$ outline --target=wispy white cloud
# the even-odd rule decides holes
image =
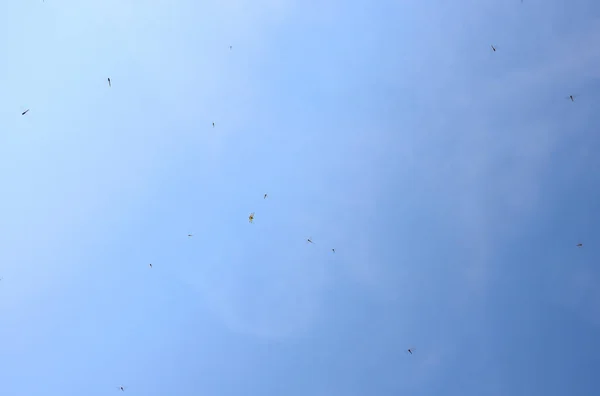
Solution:
[[[497,245],[496,236],[501,235],[491,230],[509,232],[507,226],[518,227],[532,215],[541,199],[541,185],[548,176],[547,169],[553,155],[568,135],[565,123],[559,123],[547,117],[546,110],[534,109],[525,105],[525,101],[570,105],[564,98],[569,92],[557,92],[559,87],[564,87],[570,80],[573,85],[580,85],[600,69],[600,54],[589,49],[600,39],[600,25],[596,24],[576,35],[568,35],[558,42],[551,55],[538,63],[507,74],[489,84],[486,96],[494,101],[488,102],[485,97],[472,99],[471,104],[475,111],[485,111],[485,103],[500,105],[495,109],[488,107],[488,113],[498,111],[517,97],[516,106],[523,105],[524,111],[510,110],[506,117],[512,118],[513,122],[505,122],[492,114],[493,121],[486,121],[484,114],[475,116],[478,122],[458,149],[452,153],[457,164],[458,174],[454,175],[462,185],[468,185],[473,188],[456,192],[461,208],[457,222],[467,225],[465,237],[480,252],[468,266],[478,274],[473,283],[479,287],[485,284],[490,266],[485,263],[493,257]],[[547,94],[553,91],[557,98],[539,98],[539,90]],[[523,113],[531,108],[530,114]],[[472,192],[464,195],[464,191]]]
[[[232,241],[227,252],[223,251],[213,254],[190,274],[189,266],[175,274],[181,281],[197,293],[207,306],[231,331],[263,338],[282,338],[299,335],[311,329],[314,321],[319,315],[322,296],[329,282],[329,277],[325,268],[311,264],[311,260],[304,255],[276,254],[263,246],[263,243],[254,244],[245,242],[239,243]],[[249,260],[257,257],[266,257],[259,266],[249,266]]]
[[[462,244],[466,252],[464,263],[455,269],[464,273],[466,297],[472,293],[483,294],[491,273],[498,229],[508,230],[508,219],[519,219],[533,211],[540,198],[540,182],[544,176],[544,169],[561,138],[560,127],[539,117],[539,111],[530,115],[519,112],[520,104],[536,99],[536,91],[543,87],[564,83],[567,76],[576,75],[575,81],[593,76],[599,65],[600,57],[591,49],[600,36],[599,26],[590,26],[587,30],[571,33],[554,43],[547,56],[531,65],[521,65],[490,79],[477,72],[468,60],[456,55],[453,44],[438,42],[430,36],[423,38],[425,46],[430,44],[439,50],[425,51],[418,47],[403,60],[413,67],[401,74],[389,65],[381,70],[388,72],[375,77],[393,89],[403,90],[411,79],[418,114],[415,129],[403,134],[401,144],[371,133],[348,138],[355,160],[365,167],[369,166],[365,152],[376,154],[380,158],[397,154],[398,159],[389,164],[401,173],[419,175],[406,196],[419,199],[432,194],[448,208],[444,221],[455,225],[454,239]],[[259,81],[251,81],[253,71],[233,69],[229,57],[245,50],[235,43],[242,40],[246,47],[265,51],[268,28],[307,15],[308,8],[295,1],[273,0],[232,0],[204,5],[202,22],[208,25],[206,33],[223,35],[223,49],[234,44],[233,55],[226,50],[212,58],[209,67],[177,46],[173,34],[163,39],[159,29],[169,27],[187,8],[172,9],[169,2],[158,2],[148,16],[138,2],[104,2],[84,11],[88,18],[107,19],[126,34],[142,22],[149,26],[125,38],[119,51],[131,50],[139,57],[140,72],[157,76],[165,103],[180,95],[194,98],[194,114],[187,112],[189,106],[185,106],[172,117],[189,126],[192,134],[198,129],[198,119],[205,118],[207,127],[215,119],[219,133],[201,136],[207,161],[217,163],[224,158],[224,147],[235,138],[222,131],[242,126],[244,117],[251,115],[255,107],[252,102],[262,88]],[[311,272],[295,264],[281,272],[273,268],[270,277],[282,280],[278,285],[260,285],[261,298],[244,281],[242,276],[250,276],[242,269],[230,270],[212,269],[199,275],[203,280],[192,282],[217,315],[234,330],[264,336],[280,336],[308,329],[318,314],[327,275]],[[337,274],[345,274],[370,291],[392,299],[414,288],[410,265],[400,265],[394,268],[378,260],[377,245],[370,230],[344,229],[340,240],[354,241],[350,251],[338,250],[339,260],[344,262]],[[346,198],[349,206],[360,207],[361,213],[354,214],[357,224],[377,213],[378,194],[388,194],[375,177],[360,177],[358,166],[355,179],[356,195]],[[309,19],[324,22],[336,15],[338,3],[328,3]],[[166,51],[181,70],[174,75],[157,75],[166,60],[157,56]],[[465,32],[457,28],[452,31],[458,41]],[[411,259],[400,251],[397,262]],[[213,17],[223,22],[218,26],[209,25]],[[513,121],[509,122],[499,112],[509,112]],[[194,94],[192,90],[201,84],[204,92]],[[276,307],[267,308],[269,300],[279,301]],[[157,9],[165,12],[165,19],[159,21]],[[262,317],[258,313],[270,310],[271,315]],[[214,78],[225,69],[227,77]],[[204,75],[195,75],[194,69],[202,70]],[[447,66],[452,75],[440,69]]]
[[[503,236],[513,234],[534,214],[541,199],[541,185],[547,178],[547,168],[553,156],[567,136],[566,123],[557,124],[555,119],[548,117],[547,110],[535,104],[541,102],[544,106],[571,105],[565,98],[569,94],[558,90],[568,85],[579,86],[600,71],[600,53],[591,49],[600,39],[600,24],[593,24],[575,34],[566,34],[554,43],[552,51],[539,61],[505,72],[493,79],[483,78],[475,71],[468,86],[453,84],[451,90],[427,91],[423,98],[431,98],[431,102],[423,101],[422,106],[430,108],[433,120],[423,120],[419,128],[424,134],[411,136],[412,153],[420,153],[403,162],[400,167],[415,170],[425,186],[438,193],[437,199],[449,203],[451,209],[445,215],[455,226],[456,236],[470,252],[461,269],[469,286],[468,293],[484,291],[492,270],[492,262]],[[432,79],[441,83],[451,76],[443,75]],[[458,77],[462,83],[468,80]],[[585,123],[586,116],[579,118]],[[443,148],[435,149],[441,143]],[[588,111],[593,110],[583,104]]]
[[[392,163],[396,168],[415,172],[418,180],[409,188],[422,191],[410,193],[406,196],[437,193],[427,198],[433,204],[442,200],[448,209],[441,220],[454,226],[453,240],[462,247],[464,261],[454,269],[462,274],[465,284],[455,298],[462,304],[474,295],[483,296],[490,278],[496,269],[493,264],[501,238],[512,234],[534,214],[541,197],[541,184],[545,179],[547,165],[564,137],[563,127],[544,117],[541,109],[531,103],[539,102],[570,105],[563,97],[569,92],[556,92],[570,81],[575,85],[594,75],[590,70],[599,70],[600,56],[590,50],[600,36],[600,29],[597,24],[560,37],[545,56],[531,64],[525,64],[500,72],[493,80],[474,70],[485,65],[470,65],[468,59],[451,61],[454,77],[434,69],[437,57],[451,56],[451,44],[440,55],[422,54],[428,61],[405,76],[382,75],[378,77],[393,86],[403,84],[406,78],[427,82],[422,90],[417,90],[418,111],[435,116],[419,119],[418,130],[403,134],[402,149],[397,150],[389,145],[380,151],[380,157],[403,152],[402,158]],[[413,291],[410,266],[389,267],[389,263],[377,262],[376,242],[367,230],[338,230],[344,234],[343,239],[355,241],[345,263],[348,276],[377,294],[391,298]],[[252,327],[248,318],[242,319],[244,308],[226,308],[234,301],[222,291],[216,304],[228,322],[239,328]],[[359,198],[363,213],[356,213],[357,222],[375,214],[378,199],[376,194],[372,200]],[[315,281],[295,272],[295,286],[311,294],[320,288]],[[355,179],[364,190],[377,191],[381,189],[377,184],[380,179]],[[361,151],[373,151],[373,134],[355,139],[364,140]],[[309,298],[311,310],[318,311],[320,298],[317,293]],[[237,2],[231,6],[236,10],[245,8],[245,2]],[[268,334],[267,326],[260,325],[257,333]],[[284,8],[281,2],[267,6]],[[539,98],[540,93],[557,97]],[[403,262],[402,251],[397,260]]]
[[[416,65],[407,73],[383,74],[375,77],[393,88],[406,90],[406,79],[411,80],[418,104],[414,129],[402,134],[402,143],[372,133],[348,136],[346,146],[355,146],[354,162],[370,167],[360,159],[370,153],[379,158],[395,156],[389,165],[405,176],[415,173],[416,177],[403,198],[448,208],[438,221],[452,225],[454,231],[450,238],[461,248],[461,263],[454,268],[464,282],[453,297],[461,305],[471,300],[473,295],[483,297],[490,279],[496,270],[494,261],[504,237],[512,235],[534,215],[541,198],[541,186],[547,176],[547,165],[564,138],[564,126],[544,116],[545,109],[535,104],[570,106],[564,98],[569,93],[558,90],[570,84],[578,85],[595,74],[589,70],[600,70],[600,56],[590,49],[600,36],[600,24],[591,24],[584,29],[558,36],[551,49],[537,60],[500,71],[491,79],[484,71],[486,67],[493,67],[494,58],[472,62],[453,54],[451,44],[446,43],[439,53],[417,50],[409,63]],[[338,252],[345,275],[370,291],[389,300],[418,293],[409,253],[398,252],[398,265],[391,267],[389,262],[378,260],[377,243],[369,229],[343,229],[340,239],[354,241],[350,252]],[[209,284],[220,291],[211,297],[214,309],[233,327],[257,334],[292,334],[292,330],[273,323],[261,324],[246,316],[255,309],[246,304],[249,298],[234,293],[248,293],[230,274]],[[287,317],[288,327],[298,319],[297,329],[307,329],[320,308],[320,281],[292,271],[281,276],[294,278],[294,285],[287,290],[297,290],[296,299],[306,303],[305,308],[295,309],[291,300],[275,297],[277,292],[264,285],[265,291],[282,304],[278,309],[293,311],[305,319]],[[354,215],[358,224],[377,214],[377,201],[389,193],[380,178],[364,177],[357,171],[354,181],[363,191],[348,199],[361,212]],[[285,9],[298,11],[298,5],[292,2],[265,2],[265,9],[276,8],[280,17],[293,17]],[[246,1],[231,2],[232,12],[239,12],[249,6]],[[249,93],[260,87],[248,83],[244,88]],[[256,22],[267,17],[255,10]],[[458,30],[454,33],[459,41],[466,32]],[[439,66],[448,65],[451,70],[444,72]],[[271,325],[280,330],[268,330]],[[313,293],[309,298],[302,293]]]

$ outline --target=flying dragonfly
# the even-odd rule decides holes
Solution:
[[[249,215],[248,220],[249,218],[249,223],[253,223],[255,213],[253,212]]]
[[[412,355],[415,350],[415,348],[413,347],[409,348],[404,352],[408,353]]]
[[[29,112],[29,109],[25,110],[23,113],[22,111],[22,116],[23,116]]]
[[[307,238],[307,243],[309,243],[313,244],[315,242],[313,242],[311,237]]]
[[[579,243],[575,246],[580,247],[584,246],[583,245],[582,243]]]
[[[564,98],[571,100],[573,102],[574,102],[574,98],[578,97],[580,95],[570,95]]]
[[[112,79],[108,78],[108,84],[110,88],[111,86],[111,80]]]
[[[493,45],[491,45],[492,50],[495,52],[496,52],[496,47]]]

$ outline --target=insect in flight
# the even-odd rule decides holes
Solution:
[[[153,268],[153,267],[151,263],[149,265],[150,270],[151,269]]]
[[[415,348],[413,347],[409,348],[404,352],[408,353],[412,355],[415,350]]]
[[[315,243],[313,242],[311,237],[309,237],[308,239],[307,237],[307,242],[313,244],[311,243]]]
[[[249,222],[252,223],[253,223],[255,213],[253,212],[249,215],[248,219],[249,217]]]
[[[496,52],[496,47],[493,45],[491,45],[492,50],[495,52]]]
[[[28,113],[29,111],[29,109],[25,110],[23,113],[22,111],[22,115],[24,115]]]
[[[263,200],[264,198],[265,200],[268,196],[265,192]]]
[[[108,84],[110,88],[111,86],[111,80],[112,79],[108,78]]]
[[[574,102],[574,98],[578,97],[578,95],[570,95],[564,98],[571,100],[573,102]]]
[[[583,245],[582,243],[579,243],[575,246],[580,247],[584,246]]]

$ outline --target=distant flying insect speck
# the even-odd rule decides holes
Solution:
[[[580,243],[575,246],[579,247],[582,247],[583,245],[584,244]]]
[[[415,350],[415,348],[413,347],[409,348],[408,348],[406,352],[412,355]]]
[[[313,242],[310,236],[308,239],[307,237],[307,242],[312,244]]]
[[[265,200],[268,196],[265,192],[263,200],[264,198]]]
[[[112,79],[108,78],[108,84],[110,88],[111,86],[111,80]]]
[[[123,386],[119,386],[116,388],[122,391],[123,391],[128,387]]]
[[[491,45],[492,50],[495,52],[496,52],[496,49],[494,45]]]
[[[149,268],[152,269],[153,268],[152,264],[149,264]]]
[[[215,123],[213,121],[212,125],[213,129],[215,127]]]
[[[572,101],[573,102],[574,102],[574,98],[578,96],[579,95],[570,95],[566,98]]]
[[[335,253],[335,249],[333,248],[332,247],[332,252]]]
[[[193,236],[193,234],[189,234],[186,236],[191,237]]]
[[[24,115],[28,113],[29,111],[29,109],[25,110],[23,113],[22,111],[22,115]]]
[[[232,47],[232,46],[230,45],[229,47],[231,51]]]
[[[249,216],[249,222],[252,223],[253,223],[255,213],[253,211]]]

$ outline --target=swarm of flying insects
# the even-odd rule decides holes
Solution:
[[[318,239],[320,242],[318,247],[313,241],[312,237],[305,238],[305,234],[301,234],[294,237],[294,243],[298,243],[303,237],[305,240],[305,244],[309,244],[314,245],[309,248],[305,246],[305,249],[311,249],[306,251],[307,252],[312,255],[313,253],[316,255],[322,254],[329,253],[328,249],[331,249],[332,254],[336,254],[336,249],[327,247],[328,242],[322,240],[326,238],[324,235],[318,235]],[[507,52],[503,52],[499,55],[494,55],[497,51],[498,45],[490,44],[493,54],[489,54],[489,60],[493,58],[493,62],[491,61],[488,63],[495,63],[505,57],[509,55],[511,48],[506,48]],[[251,230],[253,234],[256,231],[260,231],[263,226],[268,220],[268,214],[266,210],[263,212],[261,212],[261,224],[255,228],[253,227]],[[271,204],[278,202],[280,197],[276,191],[276,197],[274,202],[271,202],[272,199],[269,197],[267,193],[264,193],[263,200],[270,199],[269,204],[263,202],[264,207],[271,206]],[[333,262],[339,262],[345,258],[346,252],[344,249],[344,245],[338,245],[339,246],[343,246],[342,256],[328,259],[328,261]],[[28,121],[22,120],[26,124],[34,121],[41,116],[39,111],[36,115],[28,117]],[[407,355],[413,355],[417,349],[413,347],[404,350],[403,353]],[[193,244],[190,241],[190,246],[194,246],[203,242],[204,238],[197,238]],[[574,99],[580,96],[572,94],[564,98],[574,103]],[[255,213],[253,212],[249,214],[248,219],[249,223],[252,224],[255,218]],[[121,385],[116,387],[116,389],[123,392],[129,388],[125,386]],[[590,254],[595,246],[590,247],[588,246],[584,255]],[[588,91],[584,91],[584,100],[583,104],[590,100],[590,97],[586,96]],[[221,129],[220,133],[227,132],[228,124],[225,124]],[[428,351],[422,351],[421,357],[413,358],[406,358],[408,359],[419,359],[423,357],[423,355],[427,355]],[[108,76],[107,81],[110,91],[112,86],[111,80]],[[257,200],[260,193],[259,191],[256,191],[252,194],[257,198],[252,198]],[[505,43],[500,39],[495,37],[494,41],[495,40],[501,41],[500,50]],[[258,204],[254,204],[249,207],[258,208],[260,212],[261,208]],[[24,117],[30,110],[29,108],[21,112]],[[583,243],[577,243],[575,247],[581,248],[583,247]],[[157,274],[156,276],[160,275],[164,272],[166,267],[161,267],[161,274]],[[186,235],[189,238],[193,237],[192,232]],[[215,122],[212,122],[212,126],[213,130],[216,127]],[[565,93],[560,93],[554,94],[556,99],[560,94],[564,94]],[[149,269],[153,269],[153,265],[151,262],[149,265]],[[118,86],[119,89],[116,94],[118,94],[123,86]],[[230,52],[232,52],[232,45],[229,45]],[[578,108],[573,107],[574,111],[578,110],[579,106],[578,104]],[[109,384],[104,385],[109,389]],[[218,113],[211,115],[219,116]],[[141,264],[141,262],[138,262],[134,265]],[[236,57],[242,55],[240,54],[236,54]],[[241,213],[239,213],[240,217],[239,220],[241,220]],[[412,340],[414,341],[421,342],[420,340]],[[578,88],[582,90],[585,90],[585,88]],[[564,106],[572,106],[570,105],[564,104]],[[18,109],[23,110],[23,106]],[[0,277],[0,282],[4,278]],[[477,50],[482,52],[483,48],[481,50],[477,49]],[[95,76],[94,79],[99,77],[100,76]],[[11,284],[13,278],[11,278],[11,282],[8,283]],[[530,5],[526,6],[523,6],[529,8]],[[244,50],[242,47],[241,54]],[[32,104],[36,105],[36,103],[27,103]],[[181,228],[177,233],[182,231]],[[519,1],[523,4],[523,0]],[[135,384],[134,386],[134,394],[135,392]],[[481,42],[480,46],[484,45]],[[200,122],[203,123],[206,119]],[[220,43],[219,45],[219,52],[220,50]],[[108,71],[112,73],[115,71]],[[12,111],[17,110],[14,108]],[[154,260],[156,257],[151,258]],[[35,110],[38,110],[37,106]],[[221,117],[220,120],[224,120]],[[274,187],[268,187],[271,189]],[[182,233],[177,235],[183,235]],[[415,363],[415,360],[411,361]],[[131,382],[131,379],[127,380]],[[9,285],[3,284],[5,286]]]

